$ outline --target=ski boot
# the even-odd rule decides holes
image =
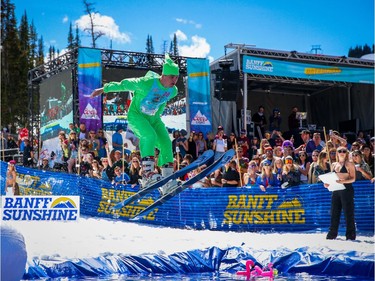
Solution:
[[[167,182],[166,184],[159,188],[159,191],[162,196],[169,192],[174,188],[177,186],[177,180],[175,179]],[[163,179],[164,178],[169,176],[173,174],[174,172],[173,163],[172,163],[164,165],[161,169]]]
[[[149,156],[151,157],[146,157],[142,158],[142,179],[138,180],[141,186],[141,190],[142,189],[155,183],[161,179],[161,175],[157,173],[155,173],[155,164],[154,157]]]

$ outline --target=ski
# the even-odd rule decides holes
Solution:
[[[232,149],[230,149],[217,160],[212,164],[197,175],[192,178],[181,184],[176,184],[173,190],[172,190],[157,200],[152,204],[143,210],[130,220],[136,220],[142,216],[144,216],[151,212],[155,208],[163,204],[190,186],[223,166],[231,160],[235,154],[235,151]]]
[[[170,180],[174,180],[185,175],[187,173],[205,164],[207,164],[213,159],[214,155],[213,150],[207,150],[201,155],[193,162],[180,170],[177,171],[171,175],[160,180],[151,185],[144,188],[138,191],[138,192],[124,200],[118,203],[110,209],[115,210],[120,209],[125,206],[130,204],[138,199],[169,182]]]

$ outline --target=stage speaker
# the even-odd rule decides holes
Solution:
[[[237,70],[236,72],[228,71],[222,71],[217,73],[216,74],[214,96],[214,97],[221,101],[236,101],[240,89],[239,76]]]

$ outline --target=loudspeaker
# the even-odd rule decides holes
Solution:
[[[214,96],[214,97],[221,101],[236,101],[240,89],[239,84],[239,77],[238,72],[225,71],[221,71],[221,72],[216,73]]]

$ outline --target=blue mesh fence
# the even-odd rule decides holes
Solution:
[[[141,222],[172,227],[202,229],[241,231],[286,231],[294,232],[316,230],[326,231],[329,226],[331,193],[321,184],[302,185],[285,189],[272,188],[263,193],[257,186],[238,188],[225,187],[221,188],[189,188],[161,206],[139,221]],[[17,166],[17,180],[22,195],[80,195],[80,202],[81,214],[96,217],[103,217],[124,220],[128,220],[157,199],[159,195],[157,190],[121,210],[115,211],[109,210],[112,206],[136,192],[138,187],[133,188],[129,185],[112,186],[109,182],[64,173],[48,172]],[[367,181],[354,182],[355,198],[355,218],[358,232],[374,233],[374,185]],[[5,185],[7,163],[1,161],[1,187]],[[341,224],[345,226],[345,220],[342,215]],[[4,195],[4,188],[0,189]]]

